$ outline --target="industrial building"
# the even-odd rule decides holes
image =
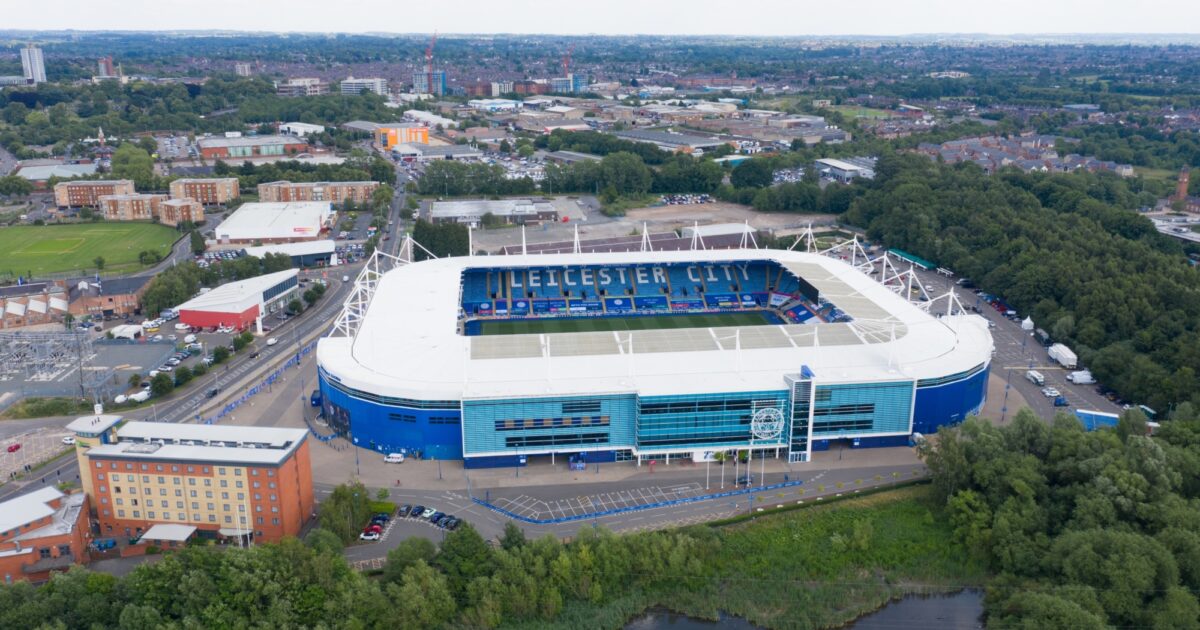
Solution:
[[[385,151],[401,144],[429,144],[429,127],[419,123],[390,123],[378,125],[374,131],[375,143]]]
[[[357,95],[363,92],[371,92],[383,96],[387,96],[389,92],[387,80],[382,78],[356,78],[352,76],[340,82],[340,93],[343,95]]]
[[[227,283],[199,295],[176,307],[181,322],[197,329],[225,326],[240,330],[248,329],[252,324],[261,332],[262,318],[285,309],[288,302],[298,296],[297,269],[290,269]]]
[[[871,158],[847,158],[843,159],[823,158],[814,161],[813,166],[822,177],[843,183],[848,183],[856,178],[873,179],[875,174],[874,169],[875,160]]]
[[[65,315],[68,311],[67,296],[61,284],[56,282],[37,282],[0,287],[0,328],[9,328],[63,321]]]
[[[254,244],[283,243],[318,239],[322,232],[329,228],[334,216],[329,201],[318,202],[271,202],[245,203],[219,225],[215,231],[215,237],[219,242],[229,244]]]
[[[243,255],[261,258],[268,254],[284,254],[291,257],[293,266],[302,268],[322,266],[337,264],[336,243],[332,240],[318,240],[304,242],[267,245],[256,247],[247,247],[242,250]]]
[[[54,186],[55,203],[60,208],[79,208],[84,207],[99,208],[101,196],[120,195],[132,195],[136,193],[133,181],[129,180],[88,180],[78,181],[60,182]]]
[[[276,94],[279,96],[296,97],[324,95],[329,93],[329,84],[318,78],[291,78],[283,82],[275,82]]]
[[[76,436],[76,451],[82,482],[101,535],[145,538],[149,541],[183,542],[194,536],[198,538],[270,542],[297,535],[315,508],[306,429],[205,425],[126,421],[119,415],[95,415],[78,418],[66,427]]]
[[[628,130],[610,132],[615,136],[627,140],[653,144],[664,150],[685,153],[702,153],[706,150],[714,149],[729,144],[724,140],[713,137],[709,137],[658,130]]]
[[[810,461],[814,450],[905,445],[915,433],[930,434],[975,414],[984,403],[993,345],[985,319],[961,312],[939,318],[842,260],[797,251],[753,249],[697,250],[447,257],[397,266],[360,289],[367,303],[343,312],[335,335],[319,340],[317,359],[324,418],[358,446],[380,452],[418,452],[423,458],[462,459],[467,467],[519,466],[535,455],[582,458],[586,461],[694,460],[737,449],[794,462]],[[661,317],[732,311],[759,313],[762,324],[577,332],[549,321],[579,318],[594,322],[615,316]],[[484,328],[519,319],[531,332]]]
[[[265,202],[318,201],[327,201],[337,204],[350,200],[356,203],[364,203],[369,201],[373,192],[380,186],[377,181],[331,182],[310,182],[296,183],[284,181],[259,184],[257,189],[260,201]]]
[[[43,50],[31,43],[24,48],[20,49],[20,55],[24,79],[29,84],[35,85],[46,82],[46,77]]]
[[[478,200],[433,202],[430,211],[430,218],[433,223],[458,223],[478,226],[482,224],[484,215],[490,214],[499,222],[507,224],[524,224],[548,221],[554,222],[558,219],[558,212],[549,201],[538,199],[503,199],[499,200]]]
[[[94,175],[97,171],[97,164],[93,163],[81,164],[64,164],[60,163],[48,164],[32,164],[20,163],[13,174],[31,182],[36,190],[43,190],[47,188],[48,182],[52,177],[61,180]]]
[[[326,129],[322,125],[299,122],[289,122],[278,125],[278,130],[281,135],[287,135],[299,137],[305,137],[309,135],[323,133]]]
[[[409,120],[420,123],[430,128],[435,128],[440,126],[443,129],[449,129],[457,127],[457,121],[422,110],[405,110],[404,117]]]
[[[467,145],[432,145],[410,144],[399,144],[391,148],[393,155],[406,161],[414,161],[425,162],[437,160],[461,160],[478,159],[484,156],[480,149]]]
[[[64,572],[74,565],[89,562],[88,546],[92,538],[88,518],[87,496],[82,492],[65,494],[56,488],[44,486],[0,503],[0,577],[6,585],[21,580],[40,582],[48,580],[52,572]]]
[[[140,314],[140,299],[146,291],[153,276],[129,276],[131,277],[107,278],[98,281],[93,279],[82,279],[70,286],[66,296],[69,303],[68,311],[77,318],[88,316],[95,318],[122,317]]]
[[[172,199],[191,198],[203,205],[222,205],[240,197],[240,181],[235,177],[227,178],[184,178],[171,181],[169,185],[169,193]]]
[[[201,156],[206,159],[232,159],[274,156],[294,155],[308,151],[308,144],[291,136],[252,136],[248,137],[217,137],[201,138],[197,142]]]

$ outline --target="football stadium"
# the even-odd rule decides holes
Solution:
[[[319,386],[325,419],[361,448],[441,459],[462,459],[467,467],[520,466],[531,456],[557,456],[585,462],[709,458],[714,452],[744,449],[800,463],[835,444],[857,447],[904,445],[912,435],[964,420],[983,405],[993,344],[984,319],[966,313],[936,316],[890,287],[839,259],[792,250],[730,249],[451,257],[363,270],[336,326],[341,334],[321,339],[318,349]]]

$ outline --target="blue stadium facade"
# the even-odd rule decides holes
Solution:
[[[802,462],[839,440],[852,447],[903,445],[916,433],[931,433],[977,412],[985,401],[991,345],[985,326],[965,315],[940,322],[844,264],[792,252],[754,252],[731,257],[703,252],[710,259],[698,262],[684,257],[702,252],[655,252],[650,262],[624,255],[562,256],[567,264],[512,264],[527,258],[542,263],[553,256],[504,257],[505,264],[487,265],[483,259],[454,259],[410,265],[385,276],[370,312],[392,325],[366,329],[366,339],[325,339],[318,355],[323,412],[332,427],[349,435],[356,445],[381,453],[402,452],[427,458],[463,460],[468,467],[520,465],[528,456],[553,454],[589,461],[694,457],[716,451],[751,448]],[[563,335],[531,336],[535,355],[477,356],[474,345],[497,337],[473,337],[472,320],[480,318],[606,317],[746,310],[771,310],[784,325],[775,326],[782,345],[755,345],[759,358],[784,367],[752,382],[736,378],[726,358],[712,365],[731,372],[727,380],[704,370],[681,376],[677,390],[672,377],[643,388],[631,362],[627,379],[612,375],[611,353],[553,359],[555,368],[580,381],[579,392],[566,387],[543,394],[539,379],[525,377],[544,358],[536,343],[555,345]],[[752,435],[752,419],[763,409],[777,410],[783,428],[769,437]],[[421,308],[405,292],[424,294],[443,283],[453,290],[452,302]],[[476,359],[499,384],[480,392],[466,375]],[[459,322],[454,334],[407,337],[397,331],[442,329],[443,320]],[[686,365],[712,353],[663,351]],[[835,339],[843,333],[844,350],[815,338]],[[723,329],[710,329],[700,336],[717,338]],[[444,359],[462,350],[461,363]],[[439,370],[459,385],[435,378]],[[904,313],[887,320],[889,307]],[[825,291],[846,302],[833,305]]]

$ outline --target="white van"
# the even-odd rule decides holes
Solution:
[[[1044,376],[1036,371],[1030,370],[1026,372],[1025,376],[1028,380],[1036,385],[1040,386],[1044,386],[1045,382]]]
[[[129,396],[128,399],[129,400],[137,402],[144,402],[151,397],[151,392],[148,390],[143,390]]]
[[[385,456],[384,461],[386,463],[402,463],[405,461],[405,457],[403,453],[390,453]]]

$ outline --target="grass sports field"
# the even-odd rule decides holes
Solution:
[[[480,331],[481,335],[538,334],[544,333],[593,332],[687,328],[769,325],[774,323],[763,311],[748,311],[705,314],[651,315],[620,317],[581,317],[554,319],[506,320],[482,321]]]
[[[63,272],[95,271],[95,259],[102,256],[105,260],[105,271],[134,271],[141,268],[138,257],[143,250],[156,251],[164,257],[168,254],[172,243],[178,238],[178,232],[170,227],[150,223],[116,222],[100,222],[84,224],[8,227],[0,229],[0,276]]]

